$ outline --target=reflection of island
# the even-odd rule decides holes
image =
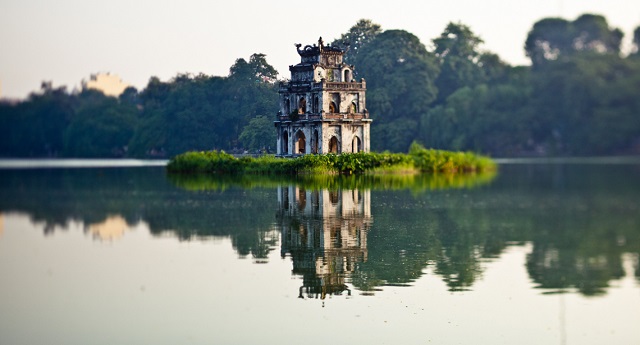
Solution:
[[[339,294],[345,291],[351,293],[344,281],[354,271],[357,263],[367,261],[367,234],[372,223],[370,208],[370,191],[348,190],[335,191],[325,190],[306,190],[293,185],[286,187],[278,187],[278,199],[277,226],[282,234],[281,247],[282,256],[290,255],[293,262],[293,273],[303,275],[303,285],[300,289],[300,298],[306,293],[308,297],[319,296],[323,299],[328,295]]]
[[[236,180],[220,176],[184,176],[177,180],[169,180],[160,168],[118,169],[82,169],[0,170],[0,211],[8,234],[13,213],[26,213],[34,227],[49,235],[82,225],[97,238],[116,238],[125,226],[117,227],[124,221],[129,230],[144,222],[152,235],[188,241],[212,238],[229,239],[239,257],[252,257],[256,262],[267,262],[272,251],[278,248],[277,236],[282,236],[283,254],[293,257],[294,273],[304,276],[304,287],[309,293],[346,292],[345,282],[363,294],[372,294],[384,286],[407,286],[425,274],[434,274],[443,279],[451,291],[471,290],[483,273],[485,261],[499,258],[507,246],[531,243],[532,252],[527,256],[526,270],[534,284],[545,292],[569,291],[591,296],[606,293],[613,282],[625,275],[623,255],[631,255],[631,270],[640,282],[640,230],[639,171],[633,167],[543,166],[507,166],[500,169],[504,177],[491,184],[475,184],[476,188],[460,189],[456,179],[445,176],[336,176],[281,178],[275,181],[263,176],[245,176]],[[274,208],[278,209],[277,233],[273,231]],[[279,197],[280,205],[272,205]],[[375,213],[375,225],[370,219]]]

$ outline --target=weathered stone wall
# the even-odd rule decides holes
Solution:
[[[329,123],[323,123],[322,128],[322,153],[329,153],[329,145],[331,138],[335,136],[337,138],[339,151],[342,146],[342,138],[341,131],[342,129],[340,125],[333,125]],[[342,153],[340,150],[338,153]]]
[[[297,44],[298,52],[302,58],[301,63],[290,67],[292,82],[280,84],[280,116],[276,122],[278,155],[291,155],[316,153],[330,153],[330,140],[335,137],[337,142],[336,149],[338,153],[361,151],[369,152],[370,121],[361,121],[362,115],[366,118],[365,82],[353,83],[353,66],[343,63],[343,51],[336,47],[324,46],[321,38],[317,45],[301,47]],[[298,111],[298,121],[290,121],[289,116],[294,111]],[[297,140],[300,136],[304,137],[304,147],[300,147],[302,142]],[[360,141],[359,147],[354,147],[354,138]],[[330,112],[330,104],[335,102],[335,108]]]
[[[292,81],[312,81],[314,78],[314,72],[313,70],[310,70],[306,71],[297,71],[292,73]]]

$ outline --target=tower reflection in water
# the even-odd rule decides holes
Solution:
[[[281,234],[281,257],[291,256],[293,263],[293,274],[303,276],[303,283],[299,291],[299,298],[325,298],[330,295],[352,294],[346,283],[358,263],[367,261],[367,234],[371,226],[372,222],[369,190],[306,190],[294,185],[278,187],[278,209],[276,226]]]

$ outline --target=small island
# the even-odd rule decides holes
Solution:
[[[496,170],[496,163],[488,157],[479,155],[469,152],[454,152],[441,150],[427,149],[417,143],[413,143],[408,154],[390,153],[361,152],[355,153],[303,155],[292,158],[284,158],[267,155],[255,158],[251,157],[244,157],[238,158],[223,151],[191,151],[173,157],[167,165],[168,173],[205,173],[228,174],[283,174],[287,175],[310,174],[375,174],[398,173],[406,174],[431,173],[483,172]]]
[[[414,141],[407,154],[370,152],[370,125],[372,121],[366,108],[366,84],[364,80],[357,82],[352,78],[356,66],[344,63],[343,56],[346,50],[337,46],[325,46],[321,37],[317,44],[309,45],[300,50],[301,44],[296,44],[297,51],[301,58],[300,64],[290,66],[291,80],[279,83],[280,107],[274,122],[277,135],[277,155],[267,155],[256,158],[248,157],[237,158],[223,151],[191,151],[176,156],[168,163],[167,170],[172,173],[190,173],[296,175],[301,174],[369,174],[392,173],[412,174],[424,172],[482,172],[495,169],[495,164],[491,159],[468,152],[456,152],[428,149]]]

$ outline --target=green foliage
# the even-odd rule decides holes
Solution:
[[[436,85],[438,89],[438,99],[440,102],[445,99],[456,90],[466,85],[473,85],[480,82],[481,70],[476,64],[477,59],[479,55],[478,48],[482,41],[479,37],[473,34],[469,27],[460,23],[457,24],[449,23],[441,35],[432,41],[435,47],[434,52],[440,63],[440,72],[436,80]]]
[[[31,93],[26,101],[13,105],[5,104],[0,107],[0,123],[4,135],[0,138],[0,155],[18,157],[53,157],[60,156],[63,150],[63,133],[73,115],[74,97],[67,92],[66,87],[53,88],[50,82],[43,82],[40,93]]]
[[[480,51],[482,40],[463,23],[449,23],[440,36],[434,39],[432,51],[427,50],[416,36],[403,30],[382,31],[379,25],[363,18],[333,43],[351,42],[345,60],[355,64],[359,75],[367,80],[367,109],[374,121],[371,127],[371,147],[377,151],[406,152],[414,140],[436,149],[481,152],[495,156],[640,154],[640,58],[640,27],[634,31],[631,54],[626,57],[620,56],[621,31],[609,27],[605,17],[585,14],[572,21],[559,18],[544,18],[533,25],[524,47],[533,66],[510,67],[495,54]],[[40,91],[17,103],[0,103],[0,156],[27,157],[114,157],[169,157],[188,151],[226,150],[234,153],[273,146],[275,131],[268,118],[277,112],[276,70],[268,64],[264,54],[253,54],[248,60],[238,59],[230,69],[228,77],[179,74],[166,83],[153,76],[139,93],[132,87],[116,99],[95,92],[69,93],[64,87],[54,88],[50,82],[44,82]],[[359,171],[359,162],[345,163],[344,170]],[[301,117],[295,110],[288,116],[296,122]]]
[[[157,78],[151,78],[147,87],[141,95],[144,111],[140,126],[131,141],[131,154],[135,156],[148,156],[157,153],[170,156],[190,150],[209,150],[213,148],[238,149],[240,136],[248,125],[243,142],[253,149],[267,147],[276,141],[266,131],[270,130],[274,132],[272,125],[258,130],[257,125],[266,123],[263,115],[277,112],[277,94],[273,83],[278,73],[267,63],[264,54],[253,54],[248,62],[239,58],[230,69],[230,76],[226,78],[201,75],[179,75],[167,83],[160,82]],[[250,122],[261,116],[258,122]]]
[[[421,115],[427,112],[430,103],[436,98],[437,92],[434,82],[438,72],[438,65],[434,55],[428,52],[424,46],[415,35],[401,30],[387,30],[377,36],[360,51],[358,59],[360,75],[366,79],[368,92],[368,108],[374,119],[378,129],[377,134],[386,133],[387,128],[403,121],[402,129],[413,128],[410,133],[400,133],[400,138],[407,136],[410,140],[393,141],[397,136],[381,138],[377,137],[372,138],[372,148],[376,150],[387,149],[397,152],[406,152],[411,139],[415,137],[415,124],[419,119]]]
[[[416,143],[412,143],[410,154],[387,153],[356,153],[313,155],[304,155],[294,158],[278,158],[271,155],[264,155],[257,158],[245,157],[239,159],[223,151],[189,152],[178,155],[171,159],[167,167],[168,172],[177,173],[266,174],[287,175],[314,174],[362,174],[396,172],[463,172],[495,170],[495,164],[488,158],[469,153],[460,153],[437,150],[428,150]]]
[[[217,151],[213,151],[199,152],[192,151],[181,154],[172,159],[167,166],[167,170],[170,172],[176,172],[193,173],[200,172],[225,173],[235,173],[240,171],[242,163],[233,156],[223,151]]]
[[[424,172],[460,172],[483,171],[491,171],[497,169],[495,164],[489,157],[480,156],[470,152],[455,152],[430,149],[426,149],[421,145],[414,141],[410,148],[409,154],[413,159],[417,167]]]
[[[640,62],[633,59],[624,59],[614,55],[602,55],[585,53],[571,58],[558,61],[549,62],[532,76],[533,91],[537,96],[532,103],[533,108],[539,110],[540,124],[535,140],[546,144],[551,152],[574,155],[603,154],[622,151],[632,146],[634,141],[640,138],[640,121],[637,116],[640,109],[640,102],[637,95],[640,90]]]
[[[43,83],[41,93],[32,93],[28,100],[14,104],[0,104],[0,122],[3,126],[0,141],[0,156],[46,156],[87,157],[162,157],[192,150],[209,150],[213,148],[238,149],[240,135],[249,124],[244,139],[249,148],[264,148],[275,142],[272,125],[258,129],[259,124],[265,124],[266,117],[260,117],[257,124],[250,121],[264,114],[271,114],[277,112],[277,95],[274,84],[277,73],[266,61],[264,54],[253,54],[248,61],[240,58],[230,69],[230,76],[225,78],[200,75],[179,74],[166,83],[155,77],[150,78],[147,86],[139,94],[135,88],[129,88],[118,98],[108,97],[97,91],[86,90],[78,94],[68,94],[65,88],[53,88],[50,83]]]
[[[230,69],[230,77],[234,79],[243,80],[247,82],[257,82],[276,81],[278,73],[272,66],[267,63],[265,54],[256,53],[251,55],[249,62],[241,58],[236,60],[234,64]]]
[[[257,116],[249,121],[248,125],[244,127],[240,135],[239,139],[243,146],[254,151],[259,150],[267,150],[276,145],[276,134],[273,128],[273,122],[266,116]]]
[[[169,174],[168,179],[179,188],[192,191],[205,191],[209,190],[222,191],[235,187],[241,187],[246,189],[265,188],[275,188],[283,185],[294,184],[301,188],[312,190],[339,190],[343,189],[352,190],[409,190],[416,195],[433,190],[460,189],[469,189],[489,184],[496,176],[496,170],[491,170],[477,173],[459,174],[358,174],[347,175],[343,174],[320,174],[282,175],[232,174],[209,174],[205,173],[187,174]]]
[[[344,56],[344,61],[357,67],[360,63],[358,59],[360,51],[378,35],[382,32],[381,26],[368,19],[360,19],[355,25],[350,28],[348,32],[342,34],[340,38],[333,41],[331,45],[341,46],[342,47],[347,46],[347,50]]]
[[[610,28],[605,18],[599,15],[584,14],[572,22],[559,18],[546,18],[536,22],[527,37],[525,44],[525,51],[532,61],[534,68],[543,65],[547,62],[556,60],[577,54],[587,52],[601,54],[616,54],[620,53],[620,47],[623,35],[619,29]]]
[[[132,136],[136,126],[137,112],[135,105],[124,103],[115,98],[106,96],[100,92],[92,90],[87,90],[78,95],[78,104],[73,117],[70,123],[64,132],[64,156],[77,157],[121,157],[126,154],[129,141]]]

